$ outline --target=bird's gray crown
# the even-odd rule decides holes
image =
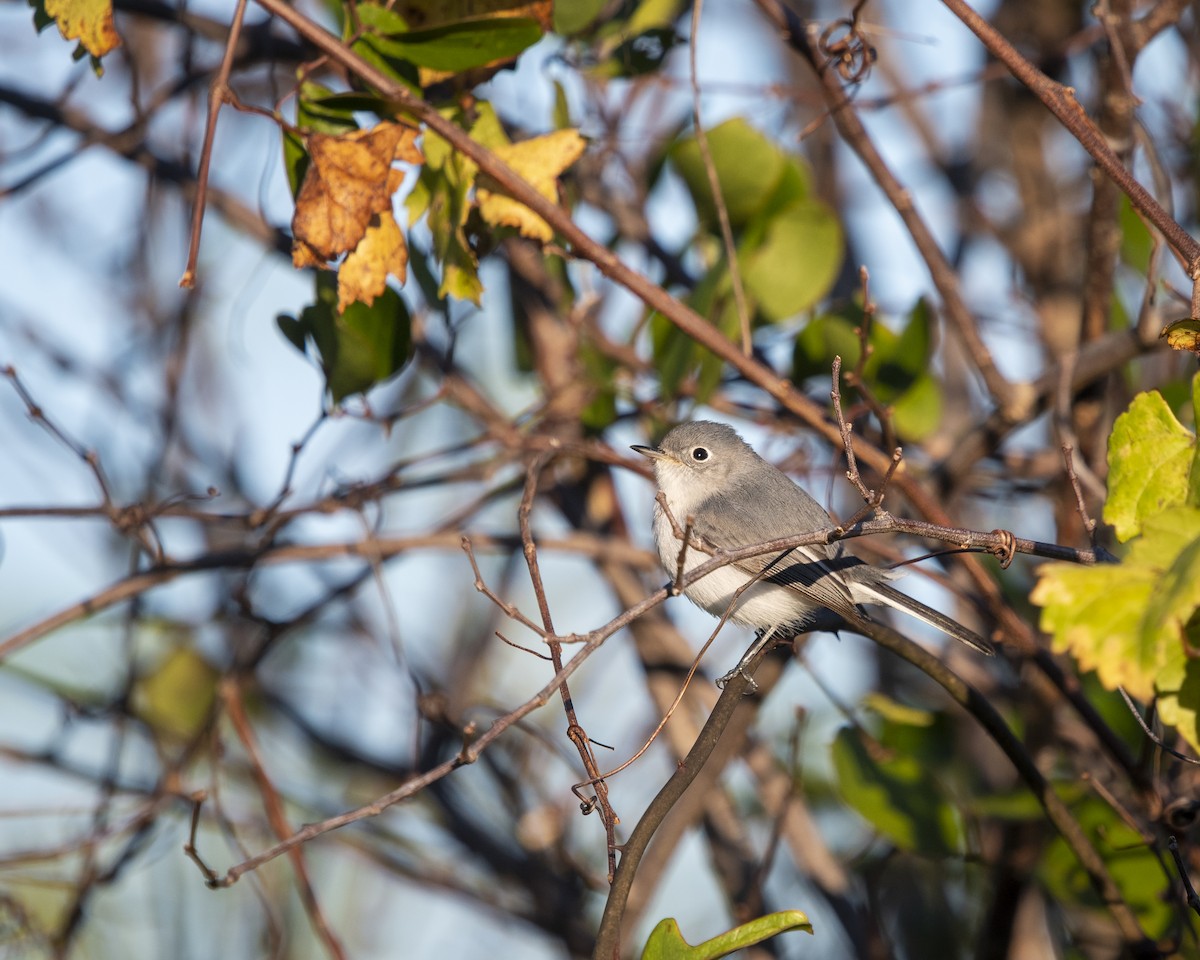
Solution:
[[[679,425],[666,434],[658,447],[661,451],[685,463],[705,465],[734,457],[749,455],[757,459],[753,451],[732,427],[725,424],[709,421],[696,421]]]

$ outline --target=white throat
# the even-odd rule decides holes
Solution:
[[[658,461],[655,466],[657,485],[664,495],[671,512],[677,524],[682,528],[688,515],[693,515],[706,496],[704,486],[687,466],[669,461]]]

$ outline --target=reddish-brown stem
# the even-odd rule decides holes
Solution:
[[[218,117],[221,107],[230,99],[229,80],[243,24],[247,0],[238,0],[220,68],[211,87],[204,141],[200,159],[191,229],[188,261],[184,273],[179,282],[180,287],[189,289],[194,287],[204,212],[207,198],[209,173]]]

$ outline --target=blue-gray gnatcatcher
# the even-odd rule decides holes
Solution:
[[[785,474],[756,454],[729,425],[699,421],[674,427],[657,448],[636,445],[632,449],[653,460],[657,485],[664,495],[672,518],[656,502],[653,530],[656,547],[664,568],[674,576],[682,546],[671,520],[681,529],[690,516],[692,544],[684,556],[685,573],[710,560],[713,550],[738,548],[827,529],[835,525],[825,510]],[[870,564],[845,552],[840,546],[815,544],[796,547],[781,557],[779,552],[752,557],[720,567],[684,589],[685,596],[718,618],[734,604],[729,620],[761,631],[764,643],[775,631],[801,628],[819,619],[823,611],[863,618],[859,604],[887,605],[915,617],[987,655],[995,652],[990,643],[945,615],[901,593],[888,583],[901,574]],[[734,602],[734,594],[755,576],[762,576]]]

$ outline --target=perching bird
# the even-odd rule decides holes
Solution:
[[[679,528],[691,517],[691,538],[702,547],[689,547],[684,560],[685,573],[711,559],[711,550],[733,549],[831,528],[835,523],[812,497],[776,467],[759,457],[729,425],[699,420],[672,428],[657,448],[636,445],[632,448],[653,461],[657,483]],[[815,544],[796,547],[781,558],[777,552],[747,558],[716,569],[684,589],[685,596],[718,618],[726,613],[737,590],[763,571],[767,571],[736,600],[728,619],[764,633],[763,644],[776,631],[797,630],[813,623],[825,609],[848,619],[865,616],[859,605],[887,605],[917,618],[987,655],[995,653],[992,644],[952,619],[896,590],[889,582],[901,575],[896,571],[874,566],[845,552],[840,546]],[[655,505],[653,531],[662,566],[674,576],[682,544],[660,504]]]

